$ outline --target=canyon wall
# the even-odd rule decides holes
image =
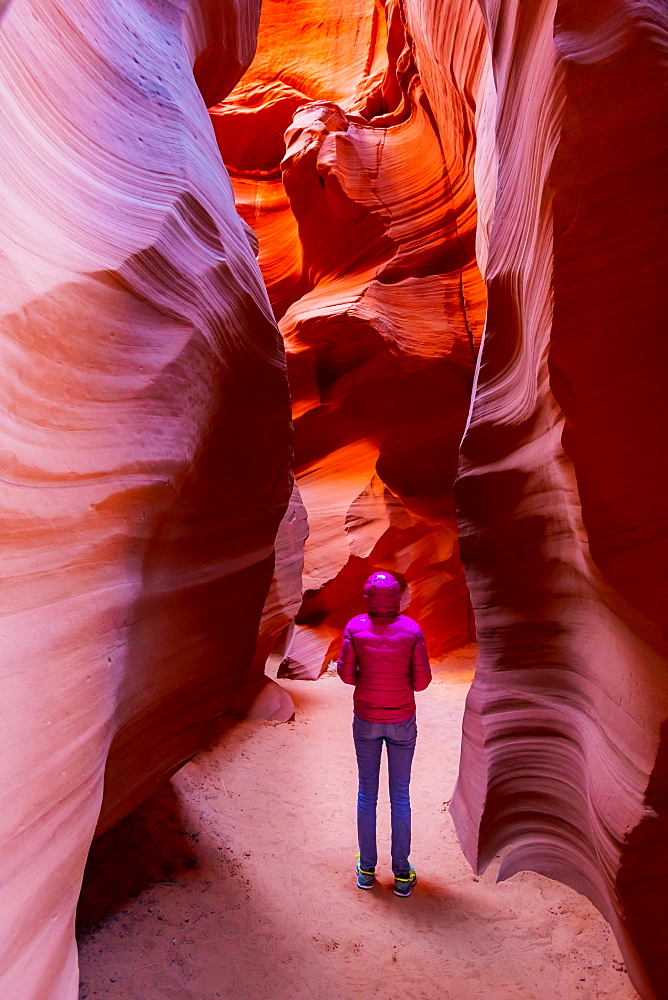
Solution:
[[[280,674],[315,678],[337,654],[344,621],[360,609],[362,583],[373,569],[391,569],[405,585],[404,608],[422,622],[433,658],[471,638],[473,625],[459,556],[452,488],[484,318],[485,292],[475,260],[476,210],[473,184],[475,96],[486,57],[484,26],[476,2],[459,5],[442,25],[428,15],[409,21],[410,7],[396,0],[281,3],[270,0],[263,5],[257,58],[237,89],[210,112],[222,155],[231,175],[239,210],[258,235],[260,264],[286,346],[295,428],[295,472],[308,527],[300,595],[292,612],[272,615],[270,633],[275,646],[286,653]],[[433,46],[417,47],[413,31],[445,45],[457,37],[462,52],[444,68],[432,58]]]
[[[274,615],[272,640],[287,651],[284,672],[315,677],[337,650],[340,631],[369,568],[391,568],[409,586],[409,612],[424,621],[435,655],[469,636],[449,491],[485,304],[475,261],[486,275],[490,310],[457,484],[462,551],[479,631],[480,660],[465,719],[462,769],[452,808],[462,846],[476,869],[503,852],[500,878],[530,867],[588,894],[613,925],[638,990],[649,999],[668,994],[662,962],[666,884],[666,646],[664,345],[657,332],[666,310],[661,237],[665,215],[665,4],[623,2],[524,4],[510,0],[435,5],[424,0],[385,3],[295,4],[288,24],[282,4],[265,4],[257,60],[240,85],[211,115],[241,213],[258,234],[260,262],[286,344],[293,397],[300,518],[311,528],[304,554],[303,599],[292,629],[290,614]],[[291,609],[298,607],[298,573],[292,572]]]
[[[479,260],[486,272],[490,308],[456,491],[461,517],[461,547],[476,616],[480,657],[464,720],[463,755],[452,811],[464,851],[478,871],[503,851],[500,879],[529,868],[567,883],[590,897],[611,922],[633,981],[643,998],[668,997],[668,964],[665,960],[668,886],[668,581],[667,577],[668,423],[665,404],[667,288],[665,271],[668,18],[663,3],[485,0],[481,3],[494,57],[478,122]]]
[[[663,235],[666,225],[666,9],[661,0],[544,1],[264,0],[257,58],[250,70],[259,18],[259,0],[98,3],[17,0],[0,5],[2,382],[3,684],[2,995],[10,1000],[75,1000],[74,909],[89,843],[202,746],[220,712],[243,712],[262,687],[262,664],[273,649],[285,654],[283,673],[314,678],[337,653],[342,624],[359,606],[361,583],[371,569],[391,569],[405,585],[405,608],[423,623],[434,658],[473,635],[451,488],[455,477],[462,555],[474,608],[481,655],[464,722],[462,768],[451,808],[463,849],[479,871],[501,851],[501,879],[528,868],[570,884],[593,899],[615,929],[634,982],[645,1000],[667,997],[668,742],[665,341],[658,332],[666,314]],[[289,492],[290,416],[283,348],[254,256],[256,251],[287,352],[293,407],[297,485]],[[285,718],[291,707],[275,688],[264,689],[265,709]]]
[[[248,683],[260,617],[272,576],[274,536],[289,499],[290,413],[283,349],[253,252],[253,238],[239,217],[205,107],[228,94],[254,55],[260,0],[167,4],[138,0],[117,4],[19,0],[6,6],[0,29],[1,232],[2,466],[0,488],[3,551],[2,672],[2,855],[0,991],[4,1000],[75,1000],[78,984],[73,913],[93,831],[108,827],[146,796],[158,778],[175,770],[204,744],[218,716]]]

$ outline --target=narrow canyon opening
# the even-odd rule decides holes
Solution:
[[[254,666],[281,686],[252,677],[237,699],[236,712],[257,718],[239,725],[228,715],[222,735],[132,815],[95,842],[80,906],[81,999],[135,1000],[164,997],[267,997],[394,996],[399,990],[426,998],[545,996],[631,998],[636,995],[610,929],[586,899],[529,871],[493,890],[500,857],[482,877],[469,872],[447,813],[458,770],[464,696],[472,679],[476,652],[474,615],[460,560],[454,490],[488,301],[476,254],[477,207],[473,163],[488,48],[483,21],[469,4],[452,15],[451,33],[458,57],[443,81],[411,33],[410,9],[393,1],[340,8],[309,3],[288,18],[281,4],[265,3],[254,62],[228,97],[209,109],[215,136],[285,344],[294,428],[294,490],[277,535],[274,577],[262,616]],[[368,905],[351,883],[355,787],[349,696],[333,679],[343,626],[361,608],[362,583],[377,569],[391,570],[403,587],[402,606],[424,629],[437,680],[420,699],[420,742],[413,793],[414,839],[421,879],[409,914]]]
[[[448,1000],[667,999],[668,867],[668,660],[666,340],[666,13],[658,3],[491,0],[190,0],[110,5],[10,0],[0,4],[1,286],[5,463],[0,481],[6,560],[3,615],[7,832],[2,844],[0,992],[5,1000],[309,1000]],[[335,669],[346,622],[363,610],[363,583],[378,570],[399,581],[402,613],[420,623],[430,655],[434,681],[417,695],[418,740],[411,789],[417,885],[406,901],[392,893],[386,760],[381,769],[378,882],[369,894],[356,887],[355,765],[351,693]]]

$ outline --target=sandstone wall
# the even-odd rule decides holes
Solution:
[[[259,237],[259,260],[286,345],[295,425],[295,468],[310,531],[304,549],[303,594],[294,629],[286,623],[282,641],[288,648],[283,670],[293,676],[314,677],[336,656],[344,620],[360,609],[361,584],[372,569],[389,568],[406,583],[405,608],[423,622],[432,656],[470,640],[473,625],[459,558],[452,488],[484,317],[485,293],[475,259],[476,210],[473,184],[475,93],[487,54],[482,19],[475,3],[463,4],[443,25],[428,12],[396,1],[265,3],[257,59],[236,90],[212,111],[215,132],[232,177],[238,208]],[[463,53],[444,68],[433,57],[432,35],[459,41]]]
[[[424,622],[434,655],[469,637],[468,599],[460,566],[452,489],[477,358],[479,363],[456,487],[462,550],[479,632],[480,659],[465,718],[462,767],[452,809],[464,851],[479,870],[502,851],[501,878],[531,868],[584,891],[612,922],[637,988],[647,1000],[668,996],[665,960],[668,836],[666,550],[665,281],[666,9],[659,0],[480,1],[265,0],[257,61],[231,94],[253,52],[260,4],[134,0],[122,5],[18,0],[0,6],[2,352],[3,708],[2,995],[10,1000],[73,1000],[77,990],[72,918],[88,844],[204,742],[213,717],[256,694],[264,658],[273,646],[286,651],[286,671],[313,677],[337,651],[339,631],[370,568],[390,568],[407,583],[407,608]],[[278,535],[279,567],[272,580],[274,536],[290,495],[288,401],[282,349],[253,253],[258,255],[289,356],[298,482]],[[490,307],[479,359],[486,293],[477,266],[485,274]]]
[[[668,498],[665,335],[666,116],[666,7],[658,3],[486,0],[482,5],[493,53],[493,70],[479,115],[477,181],[480,215],[479,260],[485,264],[490,306],[470,419],[463,445],[457,496],[461,514],[461,545],[478,626],[479,662],[465,717],[461,772],[452,810],[466,855],[481,870],[502,850],[501,879],[528,868],[569,884],[589,896],[613,924],[634,983],[644,998],[668,996],[668,965],[665,960],[668,836],[668,722],[666,516]]]
[[[462,548],[480,636],[480,661],[466,716],[463,765],[452,809],[464,850],[477,868],[504,851],[501,878],[530,867],[584,891],[611,921],[642,996],[666,995],[663,964],[666,833],[666,626],[664,344],[658,332],[665,310],[665,4],[494,1],[445,4],[408,1],[344,6],[300,5],[288,29],[278,4],[265,7],[258,62],[234,93],[213,112],[216,135],[231,170],[238,206],[259,237],[260,261],[287,346],[294,403],[298,475],[311,533],[305,548],[304,597],[288,647],[287,672],[313,677],[336,651],[341,624],[354,607],[354,593],[371,564],[402,572],[411,587],[411,611],[426,621],[435,649],[463,639],[462,612],[442,582],[457,560],[447,513],[454,452],[466,394],[464,374],[476,352],[483,306],[470,244],[487,280],[490,310],[457,486]],[[448,293],[459,274],[460,304]]]
[[[105,829],[143,799],[158,778],[175,770],[203,744],[212,722],[247,678],[262,607],[272,577],[274,536],[289,496],[289,407],[283,351],[257,265],[216,145],[205,105],[225,97],[253,56],[260,0],[166,4],[142,0],[119,4],[17,0],[6,7],[0,29],[0,65],[2,377],[0,515],[2,526],[2,854],[0,992],[4,1000],[74,1000],[77,994],[74,912],[88,847],[96,828]]]

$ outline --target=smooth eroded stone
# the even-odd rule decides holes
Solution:
[[[211,111],[216,137],[232,178],[238,210],[258,236],[260,264],[286,346],[295,426],[295,471],[310,531],[304,546],[303,603],[296,617],[298,629],[312,633],[313,643],[299,639],[298,665],[282,669],[318,677],[348,616],[362,609],[361,583],[375,569],[390,569],[402,581],[409,614],[422,621],[434,657],[471,640],[473,619],[459,556],[455,508],[452,491],[485,313],[485,289],[475,260],[476,206],[474,190],[475,100],[487,56],[484,28],[476,3],[453,5],[445,25],[411,4],[312,0],[288,5],[270,1],[263,6],[257,59],[233,93]],[[363,546],[355,514],[369,489],[385,491]],[[444,65],[431,34],[466,47]],[[415,47],[418,34],[426,39],[423,49]]]
[[[74,1000],[79,989],[73,915],[91,838],[131,811],[156,784],[196,753],[250,672],[262,607],[273,575],[273,539],[289,498],[290,413],[283,349],[257,265],[212,133],[206,105],[224,99],[253,57],[260,2],[161,4],[143,0],[107,5],[23,0],[8,5],[0,26],[1,239],[2,458],[0,514],[3,547],[2,674],[3,847],[2,854],[0,992],[4,1000]]]
[[[494,54],[478,121],[479,261],[486,262],[489,308],[480,371],[462,454],[456,493],[461,514],[461,548],[476,615],[480,657],[465,716],[461,770],[451,810],[465,853],[479,871],[503,851],[500,879],[529,868],[566,883],[589,896],[611,922],[635,987],[646,1000],[668,996],[665,942],[668,935],[668,587],[667,568],[668,448],[665,249],[667,148],[666,9],[659,4],[549,2],[538,4],[488,0],[481,4]]]

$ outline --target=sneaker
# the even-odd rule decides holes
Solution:
[[[370,889],[373,887],[375,880],[375,869],[367,871],[360,868],[360,857],[358,853],[356,862],[357,886],[362,889]]]
[[[395,873],[394,895],[405,897],[410,896],[413,887],[417,881],[417,876],[414,868],[411,866],[407,872]]]

